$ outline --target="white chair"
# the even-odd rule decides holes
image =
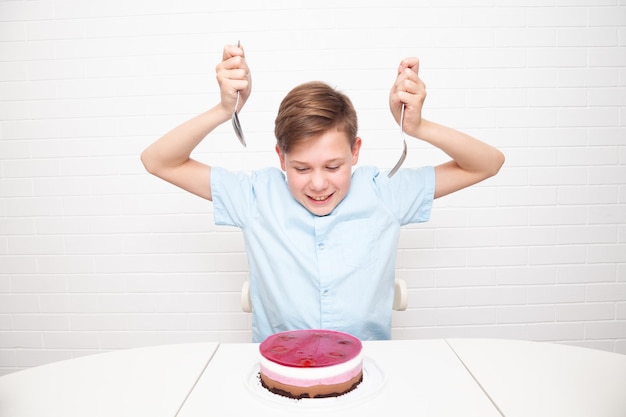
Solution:
[[[396,311],[406,311],[408,304],[408,293],[407,286],[405,281],[401,279],[395,279],[394,292],[394,299],[392,308]]]
[[[395,279],[394,292],[393,310],[398,311],[405,311],[408,304],[408,297],[407,286],[404,280],[400,279]],[[249,281],[245,281],[242,287],[241,296],[241,307],[244,312],[248,313],[252,313],[252,307],[250,297]]]

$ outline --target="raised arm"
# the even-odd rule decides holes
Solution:
[[[141,160],[148,172],[177,186],[201,197],[212,200],[210,181],[211,168],[207,165],[190,158],[192,152],[204,138],[218,126],[230,119],[236,101],[237,91],[241,91],[239,110],[244,105],[251,91],[251,81],[249,69],[245,60],[243,49],[232,45],[227,45],[223,52],[223,60],[216,66],[216,77],[220,87],[220,102],[209,110],[185,122],[164,135],[144,150],[141,155]]]
[[[398,75],[390,93],[390,107],[393,115],[399,122],[402,104],[405,104],[404,128],[406,133],[414,137],[429,143],[445,152],[452,160],[435,167],[436,179],[435,198],[443,196],[480,182],[496,174],[504,163],[504,155],[497,149],[483,142],[457,130],[426,120],[422,118],[422,109],[426,95],[425,85],[419,77],[419,60],[415,58],[407,58],[402,61],[398,69]]]

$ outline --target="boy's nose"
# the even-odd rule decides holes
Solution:
[[[314,173],[313,173],[311,178],[310,185],[311,189],[316,190],[324,190],[327,186],[327,180],[325,175],[321,172],[316,172]]]

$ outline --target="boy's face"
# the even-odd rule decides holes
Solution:
[[[350,188],[352,168],[357,162],[362,140],[358,136],[352,149],[345,133],[333,129],[324,133],[317,138],[297,144],[286,154],[276,147],[282,169],[286,174],[289,189],[294,198],[313,214],[319,216],[328,215],[340,203],[347,194]]]

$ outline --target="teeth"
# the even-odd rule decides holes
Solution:
[[[318,201],[322,201],[327,199],[329,197],[327,196],[323,196],[319,197],[311,197],[313,200]]]

